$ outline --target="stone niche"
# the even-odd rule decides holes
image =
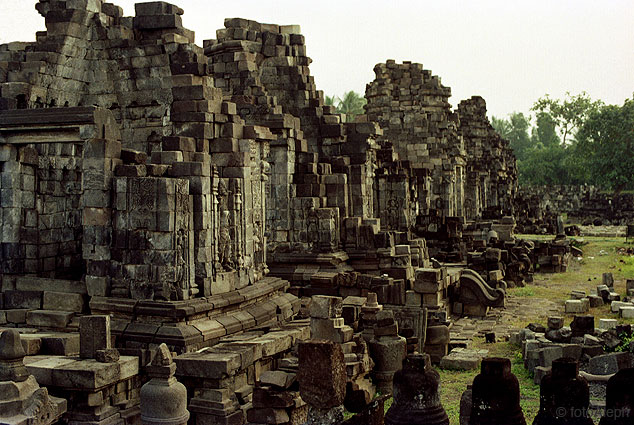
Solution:
[[[130,297],[134,299],[173,300],[182,300],[190,298],[198,293],[193,274],[193,205],[189,190],[189,183],[186,179],[150,177],[116,177],[114,181],[115,190],[114,231],[111,267],[113,271],[111,291],[112,296]]]
[[[109,220],[110,200],[108,194],[113,169],[120,150],[119,131],[113,116],[109,111],[92,107],[86,108],[45,109],[5,111],[0,114],[0,147],[2,167],[2,219],[0,235],[2,247],[2,272],[6,274],[34,274],[41,277],[80,279],[87,269],[84,262],[106,254],[101,248],[109,237]]]

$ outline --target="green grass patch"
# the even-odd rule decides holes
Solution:
[[[617,248],[624,246],[624,238],[598,237],[583,237],[583,243],[576,244],[584,251],[582,261],[572,258],[565,273],[552,274],[536,273],[533,282],[522,288],[509,288],[508,292],[509,296],[549,299],[563,304],[573,290],[580,290],[590,294],[596,293],[596,287],[602,283],[602,273],[611,272],[615,280],[615,291],[625,296],[625,280],[634,278],[634,256],[621,255],[617,254]],[[512,370],[520,382],[521,404],[527,423],[532,423],[539,409],[539,386],[533,383],[533,376],[524,368],[519,347],[507,343],[485,344],[482,338],[476,338],[471,347],[489,349],[489,357],[506,357],[512,360]],[[460,399],[462,394],[480,371],[453,371],[439,370],[441,377],[441,400],[450,418],[450,425],[459,424]],[[622,323],[634,324],[634,319],[621,319],[610,311],[610,307],[606,305],[601,307],[591,309],[590,314],[594,315],[597,323],[600,318],[617,318]],[[537,311],[535,317],[525,321],[520,320],[512,325],[521,328],[532,322],[546,324],[546,317],[537,317]],[[553,235],[525,235],[517,237],[531,240],[553,240]],[[571,322],[572,316],[568,315],[565,320],[567,325]]]
[[[511,295],[519,297],[532,297],[536,295],[535,289],[529,286],[524,287],[514,288],[509,288],[507,292],[510,296]]]

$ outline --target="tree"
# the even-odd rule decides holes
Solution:
[[[583,124],[587,118],[603,104],[601,101],[593,101],[587,93],[583,92],[574,96],[567,92],[565,100],[553,99],[547,94],[536,101],[531,110],[539,114],[546,113],[553,119],[560,134],[561,142],[565,145],[575,137],[575,133]]]
[[[540,143],[527,151],[525,160],[521,162],[518,177],[520,185],[546,185],[565,184],[568,179],[566,170],[562,167],[562,163],[565,157],[565,148],[560,145],[555,145],[545,146]]]
[[[492,125],[499,134],[510,142],[510,146],[513,150],[518,161],[520,162],[525,159],[525,155],[531,144],[530,137],[528,131],[530,127],[530,121],[522,112],[515,112],[509,115],[508,119],[492,117]]]
[[[533,146],[540,144],[546,147],[555,145],[559,145],[561,141],[557,133],[557,124],[551,115],[546,112],[539,112],[536,117],[536,125],[532,128],[531,135],[531,141]]]
[[[627,187],[632,187],[634,182],[634,97],[625,101],[624,105],[620,107],[615,105],[602,106],[591,112],[577,134],[579,152],[585,157],[590,172],[595,182],[618,193]]]
[[[325,104],[335,106],[337,113],[346,114],[347,121],[353,121],[355,116],[364,114],[364,106],[366,103],[366,99],[353,91],[344,92],[343,98],[335,96],[326,96],[325,100]]]
[[[325,105],[330,106],[335,106],[336,108],[336,97],[334,96],[326,96],[325,99]]]

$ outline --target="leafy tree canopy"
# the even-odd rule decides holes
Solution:
[[[531,110],[537,113],[538,116],[545,114],[551,117],[560,134],[561,142],[565,145],[575,136],[575,132],[581,127],[590,114],[598,109],[603,103],[600,101],[593,101],[587,93],[583,92],[577,95],[572,95],[567,91],[565,99],[553,99],[547,94],[536,101]]]
[[[623,106],[610,105],[602,106],[596,110],[592,111],[579,130],[577,137],[580,155],[585,161],[588,167],[591,178],[598,184],[617,192],[634,186],[634,97],[626,100]]]
[[[325,104],[335,106],[337,113],[346,114],[346,118],[348,122],[353,121],[355,116],[364,114],[364,106],[366,103],[366,99],[353,91],[349,91],[344,93],[343,97],[333,96],[325,96]]]

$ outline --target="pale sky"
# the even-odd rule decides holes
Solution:
[[[322,0],[318,1],[296,0],[173,0],[185,10],[184,25],[196,32],[196,42],[202,46],[202,40],[215,37],[215,30],[221,28],[225,17],[243,17],[261,22],[281,24],[299,24],[306,39],[308,56],[312,57],[311,74],[315,77],[318,88],[329,95],[340,95],[349,89],[364,94],[366,84],[374,79],[373,66],[388,59],[418,61],[442,79],[443,84],[451,87],[453,95],[450,100],[453,106],[473,95],[480,95],[486,99],[490,115],[504,116],[513,111],[528,112],[534,101],[546,93],[562,98],[567,90],[574,94],[585,90],[592,97],[608,103],[621,104],[634,93],[634,0],[391,0]],[[43,18],[34,10],[35,0],[0,0],[0,42],[34,40],[36,31],[45,29]],[[113,0],[130,16],[134,14],[134,0]]]

